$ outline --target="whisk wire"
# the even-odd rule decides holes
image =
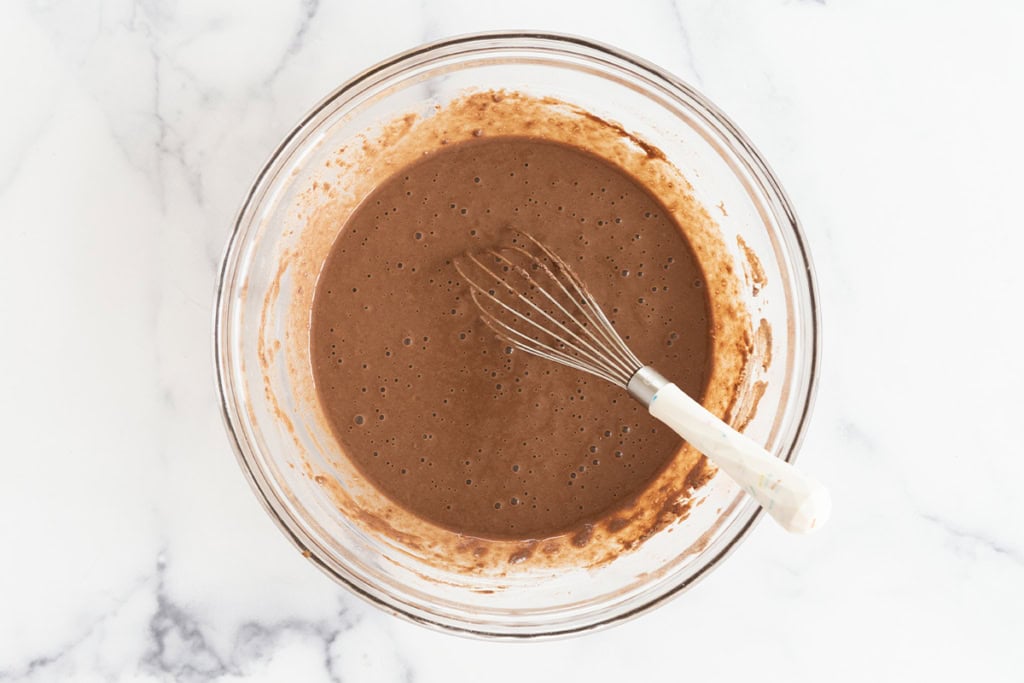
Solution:
[[[528,233],[519,233],[535,247],[539,254],[515,244],[500,251],[490,250],[484,253],[500,266],[501,273],[484,263],[479,254],[467,254],[465,258],[477,275],[472,277],[459,259],[454,266],[470,287],[471,298],[481,313],[483,322],[499,337],[521,350],[589,373],[625,388],[633,376],[643,365],[627,346],[580,279],[566,262]],[[492,287],[483,286],[478,280],[482,275]],[[530,327],[522,330],[522,322],[528,323]],[[547,278],[549,285],[537,278]]]
[[[550,259],[557,264],[566,277],[581,300],[585,300],[588,304],[588,309],[582,309],[590,320],[588,310],[593,312],[600,321],[594,325],[612,346],[621,353],[624,359],[630,364],[634,371],[643,365],[617,332],[611,322],[590,294],[584,283],[566,262],[548,247],[541,243],[528,233],[522,233],[528,239]]]
[[[611,375],[598,368],[582,363],[576,358],[539,341],[533,339],[504,323],[482,308],[476,299],[478,295],[476,290],[472,290],[471,295],[481,311],[481,319],[498,337],[527,353],[560,363],[568,366],[597,376],[613,384],[622,385],[622,379]]]
[[[633,372],[626,361],[614,354],[614,350],[607,347],[607,342],[597,337],[590,329],[598,325],[591,317],[577,299],[571,295],[549,267],[533,255],[518,247],[512,247],[511,250],[523,255],[540,270],[544,271],[574,305],[586,318],[586,323],[581,321],[535,280],[528,270],[493,251],[491,253],[509,264],[526,282],[534,290],[541,294],[596,344],[596,347],[581,337],[572,333],[563,325],[549,316],[561,328],[570,334],[593,353],[598,355],[606,362],[628,375]]]
[[[537,305],[480,261],[476,256],[471,254],[467,257],[482,271],[492,278],[500,286],[504,287],[509,295],[527,304],[573,339],[576,345],[555,332],[534,320],[528,315],[504,302],[488,290],[482,287],[460,269],[460,272],[473,289],[488,297],[491,301],[510,313],[518,319],[527,323],[540,332],[551,337],[568,349],[572,349],[589,362],[617,377],[621,373],[613,372],[615,368],[607,366],[607,361],[580,347],[580,343],[593,350],[592,346],[542,308]],[[548,350],[555,351],[550,346],[516,331],[520,337],[524,337],[539,345],[544,345]],[[474,301],[483,312],[494,317],[480,302],[475,296]],[[502,327],[515,331],[510,326],[495,319]],[[495,252],[490,253],[508,263],[508,261]],[[521,342],[513,342],[518,346]]]
[[[635,372],[642,365],[621,338],[578,276],[567,263],[551,250],[527,233],[522,233],[557,267],[559,272],[567,279],[575,294],[569,292],[559,278],[541,261],[524,250],[518,249],[541,265],[551,278],[584,315],[588,321],[601,335],[603,340],[594,340],[617,355],[629,373]]]

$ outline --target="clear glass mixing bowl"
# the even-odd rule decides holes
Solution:
[[[297,246],[293,212],[299,196],[322,171],[326,157],[371,126],[443,104],[470,89],[503,89],[559,98],[614,122],[658,146],[691,183],[704,207],[728,206],[728,215],[715,216],[726,244],[735,247],[737,234],[757,256],[764,270],[765,290],[743,301],[755,324],[763,317],[773,330],[772,362],[763,378],[768,383],[755,417],[744,430],[778,456],[793,461],[808,419],[817,375],[820,336],[813,271],[805,240],[781,185],[750,142],[724,114],[689,86],[653,65],[616,49],[572,36],[529,33],[492,33],[455,38],[420,47],[381,63],[352,79],[316,105],[283,141],[254,181],[239,213],[223,263],[216,312],[215,345],[218,381],[226,424],[241,467],[270,515],[301,552],[332,578],[386,610],[425,625],[486,637],[531,638],[577,633],[632,618],[692,586],[727,557],[760,517],[761,509],[724,475],[718,474],[699,493],[705,499],[686,520],[658,534],[619,559],[597,567],[493,577],[467,575],[427,561],[374,534],[340,511],[310,473],[330,470],[330,458],[322,445],[332,442],[289,388],[288,372],[276,367],[266,340],[282,330],[293,292],[289,281],[278,277],[282,255]],[[742,272],[745,253],[736,248],[737,272]],[[266,293],[275,288],[275,305],[266,308]],[[313,469],[295,465],[303,458],[313,461]]]

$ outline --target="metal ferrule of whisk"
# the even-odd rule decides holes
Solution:
[[[627,390],[630,395],[646,407],[650,406],[658,392],[671,382],[650,366],[644,366],[634,374],[627,384]]]

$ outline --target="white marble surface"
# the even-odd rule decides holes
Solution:
[[[1019,2],[743,1],[562,2],[522,0],[497,6],[469,0],[400,2],[72,0],[0,4],[0,681],[291,681],[768,680],[791,681],[1024,680],[1024,482],[1021,257],[1023,251],[1024,7]],[[817,412],[800,460],[833,487],[836,513],[828,529],[811,538],[791,538],[765,522],[716,573],[681,599],[624,626],[582,638],[538,644],[483,643],[435,633],[382,614],[328,581],[295,552],[260,508],[238,470],[217,411],[211,356],[211,315],[217,263],[242,193],[275,143],[313,102],[356,71],[419,42],[468,31],[518,26],[574,32],[606,41],[651,59],[693,83],[734,117],[776,168],[804,221],[818,269],[824,305],[826,352]]]

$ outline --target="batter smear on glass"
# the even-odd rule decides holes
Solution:
[[[498,540],[554,537],[606,516],[641,493],[679,449],[682,440],[621,390],[594,377],[512,349],[483,324],[451,260],[467,252],[506,243],[516,230],[528,231],[571,263],[637,356],[663,372],[694,398],[702,398],[711,369],[710,305],[702,271],[682,231],[654,195],[617,167],[582,149],[547,140],[518,137],[483,138],[443,147],[395,173],[364,200],[339,233],[317,282],[311,318],[311,356],[318,399],[347,458],[389,499],[423,519],[463,534]]]

